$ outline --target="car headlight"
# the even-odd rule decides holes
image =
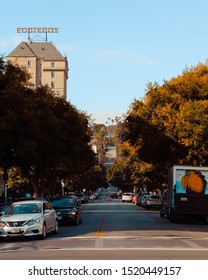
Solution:
[[[71,216],[75,216],[76,215],[76,211],[71,212],[67,213]]]
[[[0,221],[0,227],[4,227],[6,224],[2,221]]]
[[[40,219],[35,219],[37,220],[30,220],[24,223],[23,226],[25,225],[30,226],[37,224],[40,222]]]

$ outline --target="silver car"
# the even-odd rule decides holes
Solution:
[[[146,209],[153,208],[159,208],[161,207],[162,199],[162,195],[151,195],[145,200],[144,205],[144,206]]]
[[[6,211],[0,218],[0,237],[4,238],[9,237],[17,237],[36,236],[44,239],[49,232],[58,233],[58,217],[56,212],[48,202],[44,200],[27,200],[25,201],[21,201],[12,203]]]

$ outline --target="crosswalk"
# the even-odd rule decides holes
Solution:
[[[129,250],[133,251],[136,250],[163,250],[168,251],[187,250],[193,250],[208,251],[208,237],[200,238],[193,238],[181,236],[141,236],[116,236],[88,235],[90,236],[60,237],[52,237],[47,239],[43,241],[31,240],[24,241],[18,240],[17,242],[13,241],[7,241],[0,243],[0,254],[4,252],[21,251],[19,252],[35,250],[38,251],[63,250],[70,250],[68,251],[77,250]]]

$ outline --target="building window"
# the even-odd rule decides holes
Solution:
[[[55,88],[55,82],[53,81],[51,81],[51,88]]]
[[[55,78],[55,72],[53,70],[51,73],[51,78]]]
[[[51,62],[51,67],[55,67],[55,62]]]
[[[30,60],[27,61],[27,66],[30,67],[32,67],[32,61]]]

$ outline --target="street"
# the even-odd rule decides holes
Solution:
[[[134,260],[138,259],[159,260],[181,259],[188,260],[208,260],[208,226],[198,222],[192,223],[188,222],[180,223],[171,223],[165,218],[161,218],[158,210],[148,210],[130,203],[122,203],[120,199],[106,200],[99,200],[83,205],[83,222],[79,225],[60,226],[58,235],[49,234],[45,240],[27,239],[10,240],[0,241],[0,260],[18,260],[25,259],[30,260],[34,259],[38,260],[47,259],[85,260],[120,259]]]

